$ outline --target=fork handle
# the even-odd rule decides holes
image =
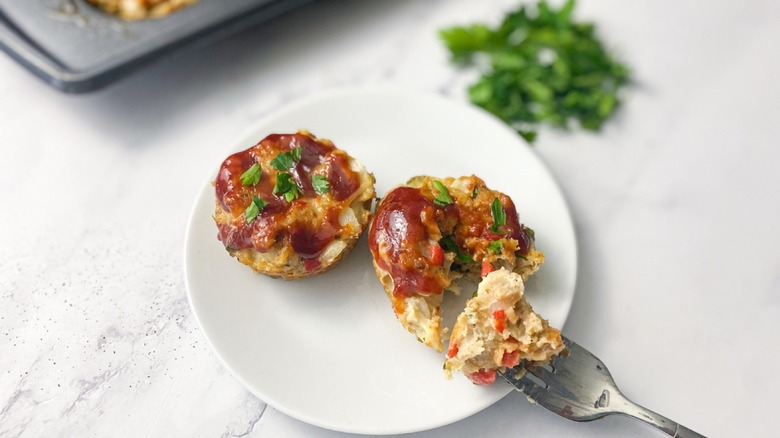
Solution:
[[[706,438],[705,436],[685,427],[670,419],[630,401],[624,397],[622,408],[619,413],[629,416],[644,422],[672,437],[679,438]]]

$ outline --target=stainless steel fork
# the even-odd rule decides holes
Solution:
[[[505,379],[525,394],[530,400],[563,417],[575,421],[590,421],[612,414],[619,414],[635,418],[648,424],[673,437],[686,438],[705,437],[665,417],[632,402],[621,393],[604,363],[584,348],[564,337],[563,341],[566,347],[563,353],[552,360],[549,365],[530,365],[523,369],[523,365],[498,373]]]

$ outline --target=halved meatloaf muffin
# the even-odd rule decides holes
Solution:
[[[534,247],[534,231],[520,224],[514,203],[507,195],[488,188],[480,178],[473,176],[454,178],[439,178],[421,176],[413,178],[404,185],[392,189],[378,204],[369,232],[369,243],[377,275],[391,301],[396,315],[403,326],[425,344],[439,351],[443,350],[441,312],[440,306],[444,289],[455,289],[454,279],[464,276],[478,282],[481,277],[498,268],[506,268],[526,278],[538,269],[544,259],[543,254]]]

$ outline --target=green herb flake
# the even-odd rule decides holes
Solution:
[[[488,249],[492,252],[497,255],[502,253],[503,249],[503,241],[499,239],[491,242],[488,245]]]
[[[458,248],[456,244],[451,236],[444,236],[439,242],[440,246],[447,252],[457,252]]]
[[[290,153],[294,161],[299,162],[301,159],[302,149],[303,148],[299,146],[294,148],[293,148]]]
[[[301,157],[302,147],[297,147],[288,152],[281,152],[274,157],[269,163],[276,169],[280,171],[284,171],[291,168],[296,162],[300,161]]]
[[[243,186],[255,186],[259,182],[262,171],[259,163],[254,163],[251,167],[244,172],[240,177],[241,182]]]
[[[280,152],[277,156],[270,161],[270,163],[276,170],[283,171],[288,169],[293,166],[293,160],[291,154],[288,152]]]
[[[493,220],[493,224],[489,227],[490,231],[496,234],[503,234],[498,228],[506,224],[506,213],[499,199],[495,197],[491,204],[491,212]]]
[[[316,174],[312,176],[312,185],[316,193],[321,194],[325,194],[330,192],[330,188],[329,183],[325,175]]]
[[[419,187],[420,183],[424,180],[425,176],[414,176],[407,180],[406,185],[408,185],[414,187]]]
[[[263,209],[268,203],[257,196],[254,196],[252,201],[245,211],[244,214],[247,224],[251,224],[256,218]]]
[[[619,91],[629,80],[629,70],[605,50],[606,45],[596,36],[593,24],[575,21],[572,16],[575,0],[569,0],[556,10],[543,0],[534,7],[524,5],[506,15],[502,23],[493,28],[481,24],[443,29],[439,34],[450,53],[453,62],[462,65],[477,65],[474,55],[482,55],[488,62],[481,77],[468,90],[471,101],[496,115],[513,128],[531,144],[535,141],[539,126],[546,124],[566,129],[575,124],[586,130],[598,130],[620,105]]]
[[[528,236],[534,241],[535,241],[535,231],[531,228],[524,225],[523,228]]]
[[[450,252],[455,253],[457,260],[462,263],[469,263],[474,261],[472,257],[466,253],[461,252],[460,248],[457,245],[452,236],[444,236],[439,242],[442,248],[446,252]]]
[[[474,291],[472,294],[472,298],[476,298],[478,295],[478,291]]]
[[[291,174],[282,172],[277,175],[275,185],[273,189],[273,194],[277,195],[281,195],[289,202],[291,202],[302,194],[302,190],[291,178]]]
[[[437,180],[434,180],[433,183],[436,188],[439,192],[438,196],[434,199],[434,203],[439,206],[446,206],[454,203],[446,187],[443,183]]]
[[[475,186],[472,191],[471,194],[471,199],[475,199],[478,195],[478,186]]]

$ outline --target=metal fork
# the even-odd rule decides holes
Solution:
[[[587,350],[563,336],[563,341],[566,348],[562,354],[553,358],[549,365],[524,365],[498,373],[505,379],[528,397],[532,401],[565,418],[575,421],[590,421],[612,414],[619,414],[635,418],[648,424],[673,437],[686,438],[705,437],[665,417],[632,402],[621,393],[604,363]]]

